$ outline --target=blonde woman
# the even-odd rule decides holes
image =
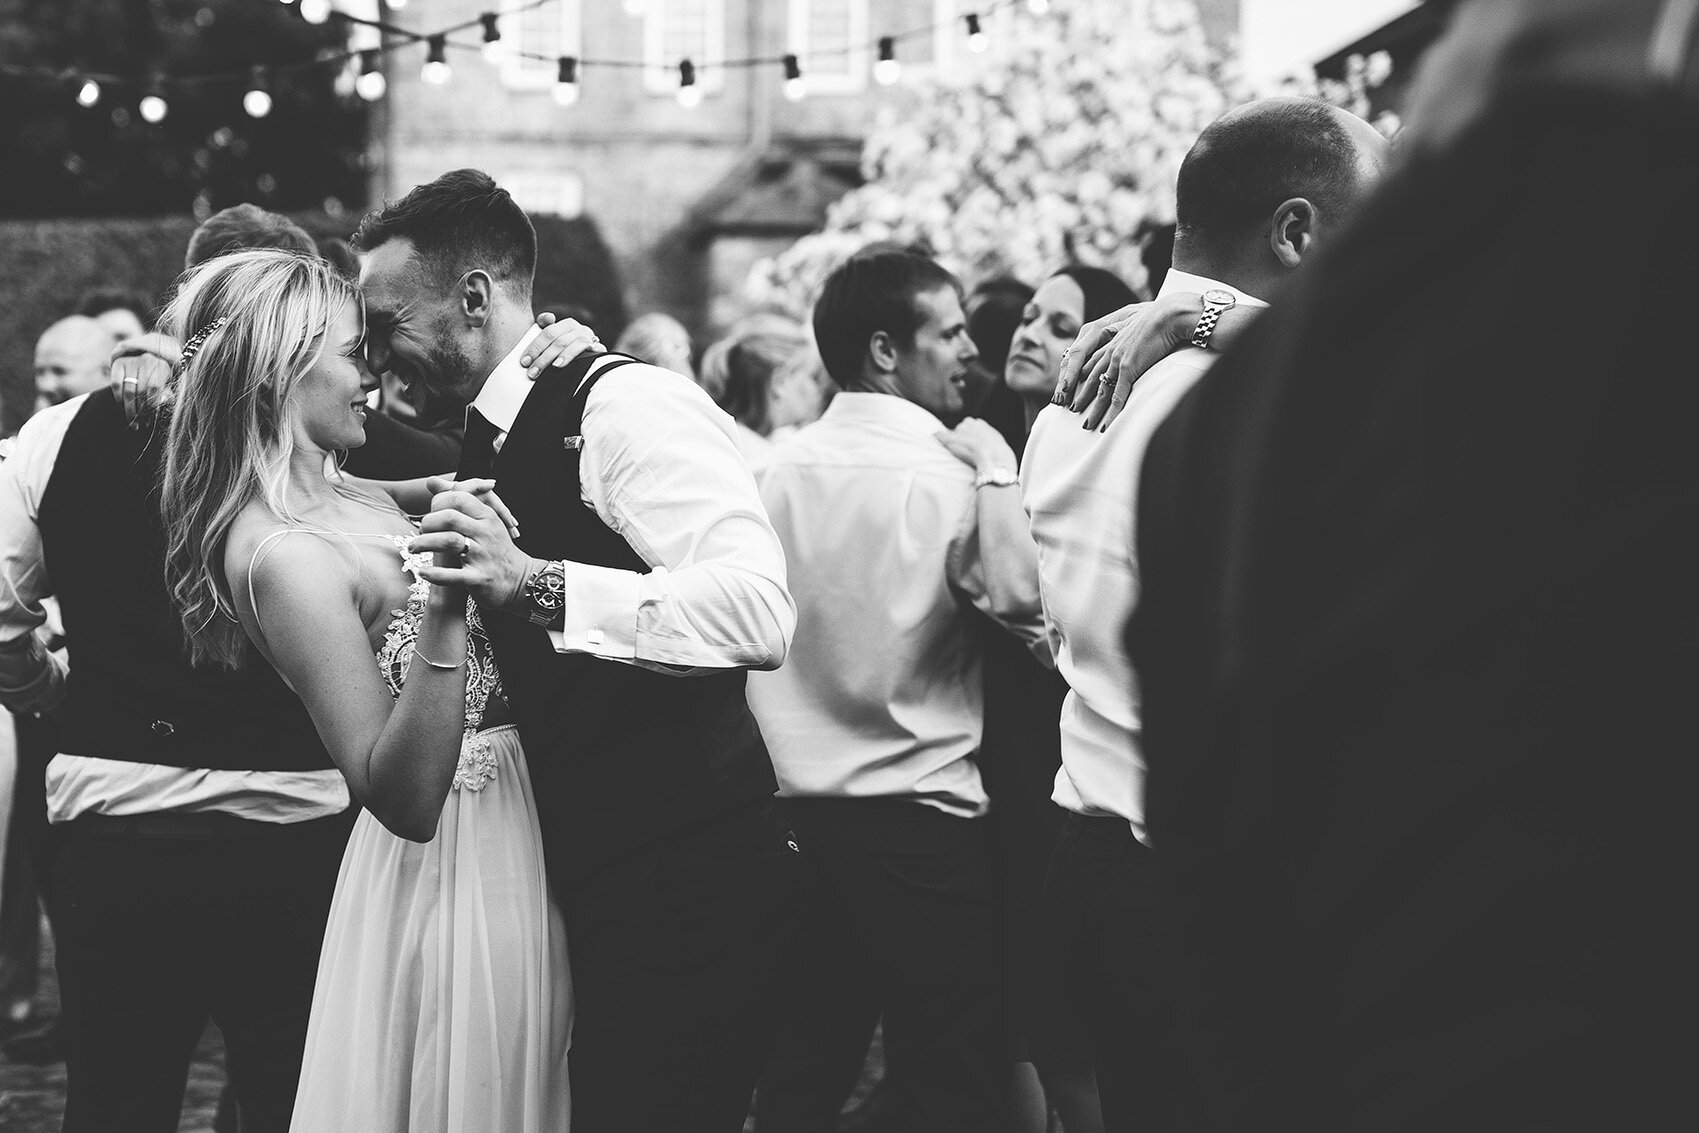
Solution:
[[[284,252],[254,251],[214,259],[186,276],[163,321],[185,343],[162,488],[168,578],[194,661],[236,667],[253,648],[272,663],[303,701],[362,811],[343,859],[320,962],[293,1129],[558,1131],[567,1125],[566,1061],[571,1012],[563,927],[548,895],[529,777],[485,635],[463,591],[419,579],[428,558],[408,550],[415,526],[396,501],[422,508],[417,486],[387,490],[337,474],[331,456],[363,443],[366,412],[358,360],[365,332],[355,288],[318,261]],[[458,485],[503,511],[484,481]]]

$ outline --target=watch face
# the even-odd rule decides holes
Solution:
[[[1232,292],[1218,288],[1211,288],[1203,293],[1202,300],[1208,306],[1231,307],[1236,304],[1236,299]]]

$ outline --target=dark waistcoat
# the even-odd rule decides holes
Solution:
[[[544,630],[508,613],[490,612],[485,618],[506,693],[525,745],[552,883],[557,893],[654,840],[773,794],[776,786],[769,755],[746,702],[743,670],[680,678],[582,653],[558,653]],[[493,464],[498,492],[515,514],[523,534],[517,545],[533,557],[649,573],[650,567],[581,500],[577,440],[590,387],[627,361],[610,362],[579,389],[592,358],[582,358],[537,380]],[[489,459],[469,428],[461,476],[485,473]]]
[[[129,428],[110,391],[92,393],[68,427],[41,501],[39,520],[46,567],[63,612],[70,662],[66,701],[55,712],[61,752],[178,767],[256,770],[319,770],[333,766],[304,707],[269,665],[255,654],[240,671],[189,666],[179,621],[163,581],[164,537],[158,508],[157,479],[163,459],[164,423],[155,430]]]

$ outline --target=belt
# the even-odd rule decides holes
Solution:
[[[158,812],[126,816],[87,814],[78,817],[65,824],[65,829],[93,837],[112,838],[195,840],[259,839],[281,837],[297,837],[351,822],[350,811],[295,823],[270,822],[244,818],[226,813],[210,812]]]

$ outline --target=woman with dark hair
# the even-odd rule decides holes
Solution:
[[[1072,961],[1053,938],[1043,913],[1043,883],[1064,812],[1050,800],[1060,761],[1059,716],[1067,687],[1057,673],[1042,666],[1018,640],[988,626],[985,636],[985,724],[980,763],[990,797],[1004,885],[1007,922],[1006,991],[1021,1064],[1016,1069],[1015,1127],[1042,1133],[1053,1105],[1068,1133],[1092,1133],[1102,1128],[1086,1023],[1063,977]],[[1026,300],[1008,346],[1000,386],[982,405],[1015,402],[1014,423],[1002,427],[1018,457],[1031,424],[1053,394],[1064,354],[1084,324],[1138,300],[1136,293],[1111,271],[1075,264],[1053,274]]]
[[[1035,292],[1031,286],[1012,276],[998,276],[978,283],[965,302],[968,332],[978,351],[978,361],[970,369],[964,395],[967,415],[980,418],[993,426],[1018,455],[1024,444],[1026,427],[1021,399],[1003,381],[1004,368],[1013,337],[1021,322],[1024,309]]]

